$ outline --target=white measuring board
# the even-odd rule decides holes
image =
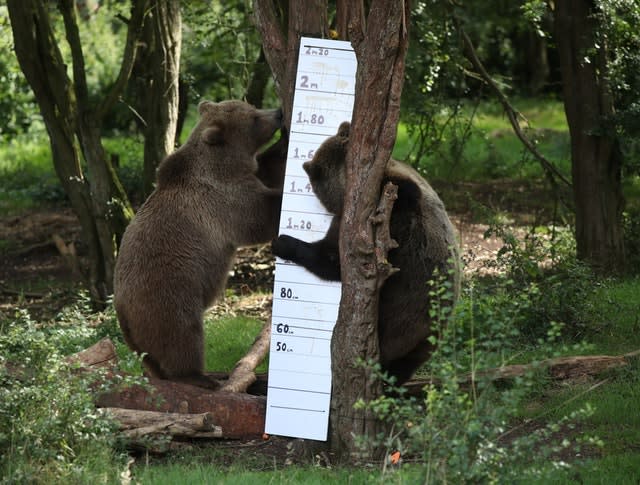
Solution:
[[[265,433],[326,441],[331,393],[331,362],[330,347],[332,332],[337,318],[341,294],[341,283],[321,280],[302,267],[277,258],[275,274]],[[300,43],[279,232],[309,242],[322,239],[329,227],[332,217],[314,195],[302,164],[312,158],[315,151],[325,139],[336,134],[339,126],[344,121],[351,121],[355,90],[356,56],[349,42],[302,37]]]

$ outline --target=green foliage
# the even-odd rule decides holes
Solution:
[[[513,321],[517,323],[518,330],[525,339],[537,339],[545,335],[555,324],[564,327],[563,333],[574,341],[583,337],[588,323],[594,320],[595,310],[590,303],[596,288],[596,278],[588,266],[576,259],[575,242],[570,228],[554,227],[544,227],[532,228],[521,238],[516,235],[507,223],[495,219],[485,233],[485,237],[494,236],[502,240],[503,244],[499,251],[495,260],[487,262],[487,267],[499,270],[498,284],[492,289],[488,287],[488,294],[493,294],[496,299],[512,299],[519,302]]]
[[[103,138],[103,145],[112,160],[116,160],[115,167],[118,177],[132,203],[142,203],[143,185],[142,181],[143,151],[144,141],[140,135],[132,135],[127,137],[123,136],[115,136]]]
[[[198,2],[183,2],[183,43],[181,76],[189,84],[191,96],[196,99],[203,97],[217,101],[225,99],[242,99],[260,52],[260,41],[258,33],[250,18],[251,5],[249,1],[244,0],[237,2],[216,2],[209,4]],[[269,103],[278,104],[272,94]]]
[[[33,130],[28,134],[19,134],[4,143],[0,144],[0,177],[4,181],[0,188],[0,212],[7,212],[36,205],[49,204],[59,204],[67,200],[53,168],[50,149],[48,141],[43,133]]]
[[[618,137],[624,157],[626,172],[640,174],[640,142],[640,105],[638,101],[640,95],[640,10],[635,0],[599,0],[595,2],[597,10],[596,18],[599,24],[598,43],[608,48],[608,70],[607,81],[612,91],[617,112],[613,120],[604,120],[605,129]]]
[[[81,483],[115,481],[125,464],[125,457],[114,452],[114,429],[112,423],[97,412],[90,391],[109,384],[97,373],[74,372],[73,367],[63,357],[65,351],[78,348],[78,343],[85,344],[94,330],[82,325],[45,327],[35,324],[25,312],[19,312],[13,321],[0,322],[0,473],[3,483]]]
[[[569,412],[525,434],[514,433],[513,424],[522,404],[531,395],[536,381],[534,372],[517,379],[508,387],[500,389],[480,371],[500,364],[517,336],[519,300],[505,299],[498,304],[489,296],[471,291],[464,298],[465,302],[451,315],[438,303],[433,309],[436,323],[432,340],[436,348],[426,366],[430,383],[425,387],[423,399],[405,398],[403,389],[391,388],[393,394],[384,396],[370,403],[359,403],[371,407],[378,417],[391,426],[388,435],[379,437],[388,451],[399,450],[403,457],[421,459],[423,483],[512,483],[523,477],[542,477],[554,470],[569,467],[558,457],[560,452],[582,444],[597,445],[598,441],[580,434],[558,437],[560,430],[574,430],[576,424],[593,414],[589,406]],[[551,352],[557,335],[552,332],[548,338],[538,340],[543,352]],[[450,290],[443,288],[431,291],[436,300],[450,298]],[[460,376],[473,376],[469,384],[463,385]],[[480,320],[484,326],[478,328]]]
[[[17,134],[26,132],[29,128],[39,117],[38,109],[33,95],[21,71],[17,60],[13,52],[13,44],[7,6],[0,6],[0,140],[7,139]]]
[[[462,101],[456,104],[438,105],[437,112],[419,117],[409,108],[402,114],[406,124],[401,125],[397,145],[394,156],[405,160],[420,169],[430,180],[477,182],[503,179],[520,180],[542,180],[543,172],[539,162],[523,147],[503,114],[502,108],[497,102],[485,101],[480,102]],[[525,130],[541,151],[565,174],[570,173],[570,154],[569,135],[562,103],[552,99],[538,98],[534,100],[518,99],[513,102],[529,123],[529,128]]]

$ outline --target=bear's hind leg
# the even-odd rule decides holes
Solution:
[[[415,371],[427,361],[433,350],[433,346],[429,343],[426,341],[422,342],[404,356],[383,364],[383,370],[387,372],[390,376],[396,376],[396,381],[395,385],[401,385],[413,377]]]
[[[189,323],[183,326],[175,327],[183,329],[163,356],[162,366],[166,379],[212,390],[217,390],[221,386],[217,380],[204,374],[204,336],[202,318],[198,315],[192,315],[188,317]]]

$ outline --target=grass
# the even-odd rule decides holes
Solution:
[[[448,125],[442,141],[434,144],[426,155],[419,160],[412,158],[412,150],[416,142],[409,134],[405,124],[399,127],[394,157],[415,163],[425,171],[429,179],[460,182],[471,181],[476,182],[506,178],[513,180],[543,177],[543,173],[539,163],[523,146],[516,136],[500,105],[494,102],[483,102],[478,109],[470,104],[463,106],[461,121]],[[518,99],[513,102],[523,115],[521,126],[529,138],[536,143],[539,151],[555,164],[567,176],[570,168],[570,150],[568,129],[561,102],[554,100],[541,100]],[[444,112],[441,116],[443,121],[448,117]],[[461,147],[460,140],[465,138],[466,142]]]
[[[552,422],[586,407],[592,410],[576,424],[576,429],[600,440],[603,447],[586,446],[566,458],[571,462],[571,469],[549,469],[543,474],[525,478],[519,483],[533,484],[616,483],[635,483],[640,473],[640,415],[637,411],[637,404],[640,400],[640,360],[636,360],[626,367],[609,371],[594,380],[578,381],[571,384],[556,384],[543,380],[532,390],[527,404],[519,414],[519,419],[541,423]],[[422,467],[408,463],[396,470],[383,473],[379,465],[371,467],[336,467],[332,469],[294,465],[286,467],[269,461],[267,457],[261,455],[259,447],[230,459],[220,447],[200,447],[187,453],[179,452],[162,461],[145,464],[141,460],[131,469],[134,482],[143,484],[206,483],[388,483],[421,483],[424,479]],[[593,353],[617,354],[640,348],[640,333],[635,330],[640,312],[640,277],[608,281],[600,285],[585,304],[590,305],[588,327],[596,330],[586,338]],[[244,317],[207,318],[207,366],[211,369],[230,369],[250,344],[261,325],[260,321]],[[602,339],[602,321],[606,321],[609,337]],[[567,352],[563,342],[557,341],[557,353]],[[543,469],[546,465],[545,461],[537,464]],[[568,438],[573,439],[576,435],[569,433]]]
[[[45,203],[50,203],[64,196],[59,182],[56,176],[51,159],[48,142],[43,133],[36,135],[23,135],[10,141],[4,140],[0,145],[0,177],[4,181],[0,187],[0,214],[13,213]]]
[[[333,469],[300,467],[296,466],[284,469],[276,469],[261,471],[251,471],[239,469],[227,470],[222,469],[214,464],[204,465],[185,464],[181,465],[168,464],[168,465],[141,467],[134,469],[133,475],[136,482],[142,485],[171,485],[178,484],[185,485],[224,484],[228,485],[263,484],[296,484],[303,483],[311,485],[324,485],[328,483],[345,484],[395,483],[412,483],[410,482],[401,482],[388,478],[383,482],[377,473],[365,470]]]
[[[255,319],[242,316],[224,317],[216,319],[209,318],[205,320],[205,330],[206,334],[205,353],[206,359],[205,368],[212,371],[222,371],[227,372],[231,371],[238,360],[245,355],[255,338],[260,332],[264,322]],[[266,372],[268,363],[264,361],[257,370],[257,372]]]
[[[34,133],[22,134],[10,140],[0,138],[0,177],[4,181],[0,187],[0,214],[13,214],[21,211],[46,205],[53,206],[66,204],[66,197],[55,171],[48,139],[44,131],[34,130]],[[141,189],[141,174],[143,146],[141,139],[129,137],[114,137],[103,139],[104,148],[109,156],[115,156],[119,161],[118,173],[125,188],[131,196]]]

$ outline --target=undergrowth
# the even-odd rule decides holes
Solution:
[[[70,362],[64,357],[95,343],[106,326],[98,327],[91,325],[91,317],[87,317],[81,304],[59,315],[55,322],[43,323],[33,322],[25,311],[17,311],[14,318],[0,323],[0,483],[38,483],[49,484],[118,482],[127,465],[127,456],[118,443],[113,423],[97,411],[93,394],[130,381],[106,377],[105,373],[79,371],[76,364]]]

